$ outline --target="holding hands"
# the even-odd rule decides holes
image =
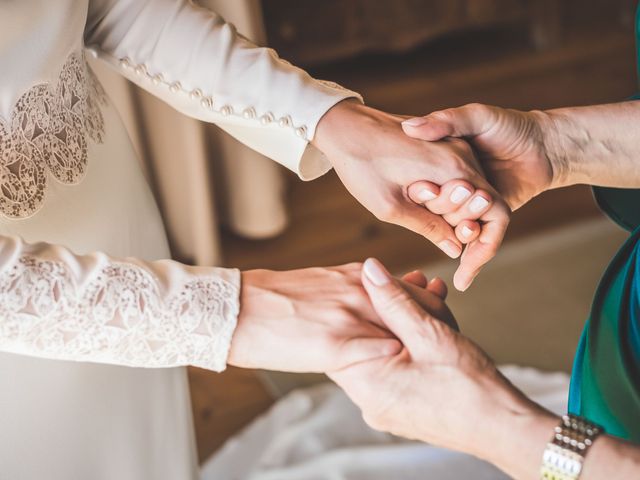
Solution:
[[[552,127],[553,121],[548,114],[541,112],[525,112],[478,104],[470,104],[465,106],[434,112],[424,117],[418,117],[403,122],[403,130],[411,137],[428,141],[435,141],[451,137],[464,139],[472,146],[487,178],[514,211],[537,195],[548,189],[562,186],[561,172],[565,169],[558,163],[558,157],[550,154],[547,130]],[[420,200],[412,196],[415,201]]]
[[[469,286],[483,265],[493,258],[503,238],[510,219],[510,209],[486,179],[469,143],[455,138],[448,138],[438,142],[427,142],[409,137],[402,130],[402,118],[373,109],[354,101],[346,100],[331,108],[319,123],[314,140],[314,145],[326,155],[349,192],[379,219],[402,226],[424,236],[452,258],[462,256],[460,266],[454,278],[456,288],[463,290]],[[443,193],[436,199],[431,194],[439,194],[438,185]],[[483,226],[481,230],[474,221],[480,221]],[[425,203],[435,210],[424,208]],[[467,244],[464,254],[461,249]],[[457,184],[448,182],[459,180]]]
[[[363,412],[364,419],[371,427],[404,437],[468,453],[489,461],[520,478],[536,478],[528,473],[535,472],[545,441],[557,420],[554,416],[529,400],[499,372],[490,358],[474,343],[442,321],[440,315],[422,307],[398,280],[394,279],[378,261],[370,259],[365,262],[362,281],[377,313],[389,328],[403,342],[403,348],[395,354],[359,363],[329,374]],[[523,455],[522,450],[539,437],[540,451],[532,451],[530,456]],[[511,464],[504,460],[517,457],[518,461]],[[412,274],[412,281],[419,280]]]
[[[361,282],[362,265],[355,263],[336,267],[303,269],[283,272],[256,270],[243,272],[241,308],[228,359],[230,365],[246,368],[258,368],[294,372],[325,372],[341,369],[351,364],[395,354],[402,349],[401,343],[375,311]],[[402,284],[421,306],[437,313],[442,320],[457,328],[453,317],[439,294],[447,289],[442,281],[433,281],[427,289],[406,282]]]

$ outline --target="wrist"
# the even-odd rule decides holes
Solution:
[[[258,349],[261,339],[256,337],[255,331],[266,328],[261,321],[261,314],[264,314],[265,310],[272,311],[278,308],[278,304],[282,299],[274,292],[268,288],[269,280],[274,272],[267,270],[250,270],[241,273],[242,278],[240,296],[240,305],[236,328],[232,337],[227,363],[232,366],[247,368],[260,368],[251,354]],[[265,331],[260,333],[264,335]]]
[[[477,440],[478,450],[471,453],[493,464],[514,478],[538,480],[543,452],[558,422],[558,418],[527,398],[510,384],[501,384],[491,389],[492,394],[489,400],[491,411],[484,415],[487,424],[482,429],[483,438]]]
[[[370,127],[377,127],[383,121],[393,117],[363,104],[355,98],[349,98],[339,102],[327,111],[318,124],[315,135],[311,143],[327,157],[335,168],[335,161],[343,162],[349,158],[364,158],[363,151],[368,146],[363,144],[362,138],[358,139],[354,138],[354,128],[357,128],[359,133]]]
[[[534,111],[530,112],[533,116],[540,132],[542,153],[551,168],[552,176],[549,189],[554,189],[568,186],[574,184],[571,173],[573,169],[572,167],[574,150],[566,148],[566,140],[564,137],[568,120],[564,114],[559,110],[550,110],[546,111]]]

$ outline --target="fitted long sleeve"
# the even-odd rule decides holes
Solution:
[[[191,365],[217,371],[224,369],[238,313],[239,272],[235,270],[187,266],[168,260],[148,262],[132,259],[117,260],[101,253],[78,256],[65,248],[44,243],[28,244],[16,237],[0,236],[0,351],[57,359],[96,362],[138,367],[169,367]]]
[[[248,146],[294,171],[303,179],[313,179],[331,168],[324,156],[310,144],[320,119],[330,108],[341,100],[360,96],[333,83],[315,80],[302,70],[279,58],[273,50],[256,46],[238,34],[233,26],[214,13],[196,6],[186,0],[91,0],[89,10],[85,38],[86,45],[97,57],[107,62],[131,80],[186,115],[215,124]]]

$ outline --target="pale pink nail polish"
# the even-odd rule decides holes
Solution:
[[[457,186],[452,192],[450,196],[451,202],[455,204],[461,204],[465,201],[471,196],[472,192],[466,188],[461,186]]]
[[[423,188],[418,192],[417,196],[419,200],[419,201],[424,202],[430,201],[438,197],[437,196],[437,195],[428,189],[427,188]]]
[[[470,202],[469,206],[469,210],[474,213],[478,213],[484,210],[489,204],[489,203],[485,198],[478,196],[477,196]]]
[[[452,258],[457,258],[461,253],[461,249],[456,244],[449,240],[442,240],[438,245],[443,252]]]
[[[389,273],[386,270],[378,260],[370,258],[364,262],[363,266],[363,270],[366,276],[374,285],[379,286],[383,286],[389,283],[390,279]]]
[[[461,233],[463,237],[468,238],[473,234],[473,230],[466,226],[463,226],[461,229]]]

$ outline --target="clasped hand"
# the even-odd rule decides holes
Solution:
[[[510,219],[510,209],[486,179],[472,149],[465,140],[443,136],[433,141],[412,138],[404,133],[402,127],[403,118],[364,106],[355,101],[346,100],[333,107],[319,123],[314,140],[314,145],[327,156],[344,185],[354,197],[379,219],[402,226],[424,236],[452,258],[461,256],[460,265],[454,277],[454,285],[461,290],[467,289],[480,270],[495,254],[503,238]],[[476,221],[483,225],[480,230]]]

